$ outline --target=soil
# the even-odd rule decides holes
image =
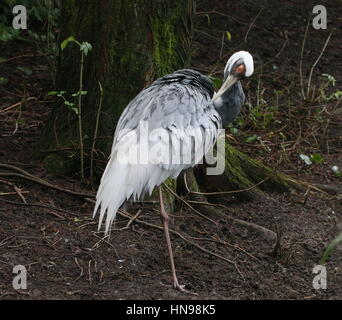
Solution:
[[[13,203],[0,201],[0,299],[9,299],[342,299],[342,247],[337,246],[327,263],[327,289],[313,289],[313,267],[319,263],[325,247],[342,229],[341,205],[341,180],[332,173],[331,165],[342,166],[340,143],[333,137],[340,136],[337,126],[331,123],[331,146],[318,151],[323,154],[324,162],[307,168],[298,158],[298,154],[307,147],[305,141],[299,143],[295,159],[292,152],[287,162],[281,163],[280,170],[305,181],[333,186],[335,195],[307,190],[285,194],[273,193],[252,202],[240,203],[226,203],[222,211],[233,217],[270,229],[278,234],[279,244],[255,229],[239,225],[223,217],[212,217],[216,223],[200,218],[191,210],[182,206],[171,215],[171,228],[186,236],[204,248],[226,258],[229,262],[204,252],[183,239],[171,235],[179,281],[198,296],[177,292],[172,288],[169,263],[162,231],[135,221],[126,229],[127,219],[119,216],[109,239],[102,239],[103,234],[97,232],[97,222],[91,219],[93,205],[81,198],[17,177],[1,176],[1,173],[14,171],[0,167],[0,198]],[[294,75],[298,75],[301,46],[308,17],[314,4],[309,1],[202,1],[197,2],[192,67],[206,73],[220,77],[230,50],[248,49],[255,57],[257,66],[264,65],[262,70],[265,99],[270,99],[276,90],[288,88],[295,105],[300,95],[300,86],[291,86]],[[76,179],[65,177],[56,178],[48,174],[39,159],[36,144],[39,139],[44,121],[53,105],[46,93],[54,88],[46,61],[31,43],[17,41],[0,44],[0,56],[13,59],[0,65],[0,76],[8,79],[7,84],[0,85],[0,162],[17,166],[51,183],[76,192],[95,193]],[[338,13],[339,1],[327,1],[328,19],[328,30],[309,29],[304,60],[304,71],[307,75],[333,27],[337,28],[313,75],[313,82],[318,86],[318,75],[325,73],[333,75],[337,81],[336,88],[342,81],[339,63],[341,55],[341,31]],[[160,225],[159,205],[144,203],[131,206],[126,209],[133,215],[140,209],[139,221]],[[27,290],[14,290],[12,286],[14,265],[26,265],[28,277]],[[258,72],[254,78],[243,83],[248,98],[255,99]],[[239,148],[252,155],[255,149],[241,144]],[[263,158],[263,153],[255,152],[254,157]],[[39,204],[43,207],[25,205],[24,200],[31,204]],[[246,125],[246,129],[253,133],[257,130]],[[23,100],[27,100],[19,107],[13,105]],[[275,159],[271,157],[264,160],[269,163]],[[294,126],[293,135],[299,134]],[[226,31],[232,36],[229,42]]]

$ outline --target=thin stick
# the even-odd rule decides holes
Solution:
[[[191,206],[187,201],[183,199],[179,196],[169,187],[165,184],[163,184],[174,196],[185,204],[198,215],[203,218],[217,225],[217,222],[209,218]]]
[[[12,170],[19,172],[20,173],[0,173],[0,176],[13,177],[18,177],[35,182],[53,189],[61,191],[75,196],[84,197],[94,197],[94,195],[93,194],[89,194],[81,193],[66,189],[56,185],[54,185],[44,180],[33,175],[22,169],[15,166],[6,164],[0,163],[0,168],[4,168]]]
[[[305,44],[307,36],[308,29],[310,21],[310,18],[308,18],[308,20],[304,36],[302,44],[300,60],[299,70],[300,72],[300,80],[301,86],[302,96],[304,100],[306,99],[304,90],[303,75],[303,70],[302,66],[303,64],[303,60]]]
[[[20,197],[23,202],[23,203],[27,203],[26,199],[25,198],[22,193],[21,189],[19,188],[14,184],[8,181],[7,181],[0,179],[0,183],[2,183],[6,184],[10,186],[15,190],[16,194]],[[26,193],[28,192],[23,192]]]
[[[244,189],[237,190],[231,191],[214,192],[206,193],[193,191],[189,189],[186,178],[186,175],[184,175],[184,180],[185,186],[188,192],[193,194],[202,195],[214,195],[229,194],[240,193],[249,191],[256,187],[260,185],[269,179],[273,173],[272,171],[266,178],[254,185],[248,188]]]
[[[264,7],[262,7],[251,23],[252,24],[250,24],[245,36],[244,41],[245,42],[247,42],[248,35],[257,18],[258,18],[262,11],[263,11]]]
[[[79,132],[80,152],[81,175],[82,182],[86,181],[85,180],[84,171],[84,162],[83,147],[83,143],[82,124],[82,99],[83,79],[84,57],[84,53],[82,52],[81,56],[80,75],[80,86],[78,100],[78,112]]]
[[[30,97],[26,99],[24,99],[21,101],[5,108],[1,110],[0,111],[1,112],[6,112],[24,103],[28,102],[32,100],[37,100],[37,98],[35,97]]]
[[[75,282],[80,279],[83,275],[84,271],[83,273],[83,269],[80,265],[76,257],[74,258],[75,262],[80,269],[80,275],[73,281]]]
[[[94,133],[92,145],[90,155],[90,181],[92,184],[93,178],[93,158],[96,140],[98,131],[99,121],[102,106],[103,96],[103,88],[100,81],[97,83],[99,84],[100,94],[100,100],[96,118],[95,128]]]
[[[307,92],[307,97],[309,94],[310,90],[311,82],[313,71],[317,64],[321,58],[326,48],[333,33],[333,31],[332,30],[328,37],[323,48],[320,53],[320,54],[317,59],[314,63],[311,69],[308,81]]]
[[[135,216],[131,218],[128,222],[126,226],[119,229],[112,229],[112,231],[121,231],[129,229],[130,226],[134,221],[135,220],[137,219],[141,212],[141,210],[137,210],[139,211],[135,214]]]

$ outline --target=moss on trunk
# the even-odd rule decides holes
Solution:
[[[234,198],[246,200],[253,199],[263,195],[263,191],[274,192],[285,192],[297,186],[295,183],[288,180],[286,176],[280,173],[276,172],[271,168],[264,165],[260,162],[255,160],[226,143],[225,148],[225,169],[223,175],[206,175],[206,165],[200,165],[194,170],[197,181],[202,192],[210,193],[240,190],[245,190],[247,191],[224,195],[220,195],[221,198],[231,199]],[[208,197],[217,197],[213,195]]]

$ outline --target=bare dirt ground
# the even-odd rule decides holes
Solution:
[[[240,130],[247,135],[256,134],[273,149],[267,153],[260,143],[246,143],[243,136],[236,136],[231,142],[245,152],[273,166],[282,155],[287,155],[279,164],[279,169],[294,177],[310,182],[333,186],[335,194],[310,191],[287,194],[270,194],[264,198],[249,203],[226,203],[222,210],[232,217],[251,222],[277,232],[280,237],[280,248],[274,252],[275,242],[256,230],[240,226],[227,219],[216,217],[216,224],[199,217],[185,206],[172,213],[172,228],[198,245],[231,261],[231,263],[206,253],[173,234],[172,238],[179,281],[199,295],[193,296],[177,292],[171,288],[171,279],[163,232],[140,222],[160,225],[158,205],[137,204],[127,210],[133,215],[141,208],[142,214],[125,230],[113,230],[110,239],[102,239],[102,233],[97,233],[97,223],[91,219],[93,205],[82,198],[49,188],[33,181],[3,174],[17,172],[0,165],[0,200],[0,219],[0,299],[281,299],[342,299],[342,246],[336,248],[327,264],[328,286],[326,290],[315,290],[312,285],[314,265],[319,263],[325,247],[342,229],[341,206],[341,180],[332,173],[331,166],[337,165],[341,167],[340,120],[338,113],[322,115],[323,120],[319,123],[306,119],[304,114],[310,107],[322,109],[322,100],[316,100],[310,105],[300,106],[299,63],[306,22],[314,4],[309,1],[204,1],[199,1],[196,10],[193,59],[192,66],[204,73],[220,77],[230,50],[248,49],[255,57],[257,69],[254,78],[243,83],[249,103],[255,104],[258,85],[263,89],[263,100],[274,101],[275,89],[286,92],[279,99],[280,110],[277,117],[289,117],[288,110],[299,109],[291,121],[284,120],[285,126],[283,130],[288,136],[288,149],[281,153],[281,143],[275,138],[278,126],[256,127],[246,120]],[[0,76],[8,78],[8,83],[0,85],[0,163],[14,165],[63,188],[85,193],[94,192],[71,177],[55,178],[49,175],[40,162],[36,145],[44,122],[53,103],[46,95],[53,87],[45,59],[38,55],[34,46],[21,42],[0,44],[0,55],[13,60],[0,64]],[[304,72],[306,79],[312,64],[320,53],[332,26],[340,27],[339,1],[326,1],[329,30],[309,29],[304,57]],[[313,74],[313,84],[319,86],[318,76],[325,72],[337,78],[336,90],[341,84],[341,30],[337,28]],[[13,265],[24,264],[28,270],[28,290],[15,291],[12,287]],[[298,158],[299,153],[321,153],[324,159],[323,163],[307,166]],[[129,220],[119,217],[114,228],[123,228]],[[327,104],[327,112],[337,106],[338,101],[334,100]],[[250,119],[248,110],[243,117]],[[228,41],[227,30],[232,37]]]

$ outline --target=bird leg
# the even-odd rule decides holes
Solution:
[[[174,288],[180,290],[180,291],[189,293],[185,288],[184,290],[185,285],[180,285],[177,278],[172,249],[169,231],[168,225],[169,223],[169,216],[167,212],[165,211],[164,202],[163,204],[162,190],[160,186],[159,188],[159,195],[161,214],[161,218],[163,225],[164,232],[167,244],[168,253],[170,260],[172,274],[173,280],[173,284]]]

